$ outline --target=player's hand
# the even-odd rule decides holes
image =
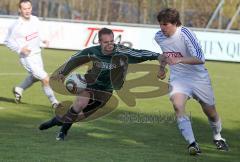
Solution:
[[[175,65],[176,64],[181,63],[182,59],[181,57],[168,57],[166,60],[167,64],[171,65]]]
[[[165,67],[161,66],[160,67],[160,68],[158,72],[157,77],[162,80],[166,78],[166,72]]]
[[[28,56],[31,52],[30,48],[29,50],[27,46],[24,46],[21,50],[21,54],[25,54],[23,55]]]

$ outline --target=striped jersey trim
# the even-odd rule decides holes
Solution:
[[[136,51],[123,46],[117,45],[118,46],[117,48],[117,52],[125,54],[136,57],[146,57],[151,56],[149,57],[154,56],[158,56],[159,54],[157,53],[145,50]]]
[[[184,27],[182,27],[181,30],[187,37],[191,42],[193,46],[196,51],[197,56],[196,57],[200,59],[202,59],[203,54],[201,49],[199,45],[200,44],[198,44],[196,39],[188,29]]]

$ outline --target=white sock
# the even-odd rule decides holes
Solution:
[[[50,100],[51,104],[56,103],[58,103],[57,99],[56,99],[53,91],[50,86],[43,86],[43,89],[45,94],[48,98]]]
[[[14,91],[16,92],[21,96],[22,96],[23,90],[21,87],[15,87]]]
[[[209,120],[209,123],[212,129],[213,133],[213,138],[214,140],[218,140],[222,139],[222,138],[220,133],[222,129],[221,122],[220,118],[217,122],[213,122]]]
[[[26,77],[25,80],[18,86],[24,90],[30,87],[34,82],[39,81],[37,79],[33,78],[34,77],[30,75]]]
[[[177,119],[178,127],[182,135],[189,144],[191,144],[191,143],[195,142],[195,138],[193,132],[190,120],[188,116],[182,116],[178,118]]]

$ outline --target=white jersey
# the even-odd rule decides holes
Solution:
[[[31,51],[30,55],[41,52],[40,45],[41,42],[40,35],[39,31],[40,23],[39,19],[35,16],[32,15],[29,20],[25,20],[21,17],[20,17],[9,27],[7,35],[5,39],[4,44],[13,51],[20,55],[21,58],[21,52],[20,54],[21,49],[25,46],[27,46],[27,48],[31,50]]]
[[[176,28],[177,29],[173,36],[167,37],[160,31],[157,32],[155,36],[155,40],[159,45],[161,48],[163,52],[163,54],[167,55],[167,57],[187,57],[191,56],[196,57],[196,58],[205,62],[204,54],[203,53],[200,44],[195,35],[191,30],[185,27],[181,26]],[[170,79],[175,76],[179,77],[190,78],[195,79],[193,78],[198,78],[198,79],[207,77],[208,73],[203,64],[195,65],[184,64],[180,63],[181,64],[171,65],[170,68]]]

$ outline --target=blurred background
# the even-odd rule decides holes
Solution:
[[[169,7],[177,8],[181,13],[181,18],[182,22],[185,26],[197,28],[208,28],[230,30],[240,30],[240,0],[166,0],[32,0],[33,6],[33,14],[40,17],[47,18],[61,19],[80,20],[102,21],[110,23],[113,22],[157,25],[156,15],[162,8]],[[0,0],[0,15],[18,15],[18,8],[17,4],[19,0]]]

